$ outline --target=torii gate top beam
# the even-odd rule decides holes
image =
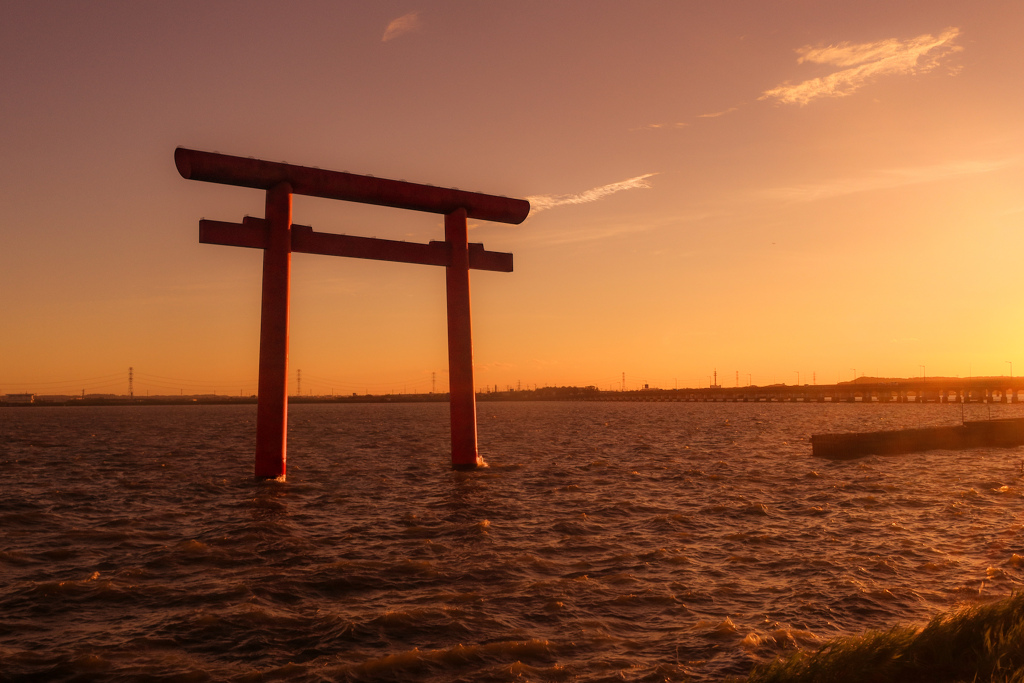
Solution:
[[[194,150],[178,147],[173,158],[182,178],[267,190],[283,182],[290,184],[292,193],[311,196],[442,214],[447,214],[464,207],[468,218],[505,223],[518,224],[524,221],[530,210],[529,202],[524,200],[368,176]]]

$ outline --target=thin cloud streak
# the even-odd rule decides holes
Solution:
[[[670,124],[662,123],[652,123],[628,129],[631,131],[648,130],[659,130],[678,129],[690,126],[688,122],[678,122]],[[702,119],[717,118],[739,110],[739,107],[732,107],[721,111],[698,115],[694,118]]]
[[[382,37],[382,42],[388,42],[408,33],[418,30],[421,25],[419,17],[419,12],[411,12],[395,19],[389,23]]]
[[[544,195],[537,195],[525,197],[531,204],[532,214],[559,206],[589,203],[602,199],[612,194],[626,190],[651,187],[646,180],[658,173],[649,173],[618,182],[594,188],[578,194]]]
[[[683,122],[678,122],[671,124],[653,123],[629,129],[631,131],[667,129],[687,127],[690,124]]]
[[[905,41],[890,39],[870,43],[854,44],[845,42],[823,48],[803,47],[798,50],[798,63],[812,63],[846,67],[829,75],[804,81],[797,84],[784,84],[764,92],[758,100],[774,99],[784,103],[805,105],[820,97],[843,97],[851,95],[871,80],[884,75],[913,75],[927,72],[937,67],[943,58],[963,48],[952,44],[961,32],[953,26],[937,37],[927,34]]]
[[[722,111],[705,114],[698,115],[697,118],[715,118],[720,117],[738,110],[738,107],[732,107]]]
[[[967,161],[925,166],[882,170],[864,176],[838,179],[815,184],[810,184],[773,188],[759,193],[760,198],[797,203],[814,202],[857,193],[891,189],[946,180],[954,178],[992,172],[1020,163],[1016,158],[991,161]]]

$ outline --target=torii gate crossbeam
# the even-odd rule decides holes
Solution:
[[[241,224],[200,220],[200,242],[262,249],[264,254],[255,471],[256,477],[283,479],[286,469],[288,320],[289,316],[291,253],[299,252],[445,266],[448,320],[452,463],[455,468],[474,468],[481,463],[477,448],[475,389],[473,377],[469,284],[469,269],[512,272],[512,254],[485,251],[482,245],[468,243],[468,218],[517,224],[526,219],[531,205],[523,200],[213,153],[177,148],[174,163],[183,178],[266,190],[265,219],[247,218]],[[307,226],[292,225],[292,194],[299,194],[444,214],[445,240],[421,244],[316,232]]]

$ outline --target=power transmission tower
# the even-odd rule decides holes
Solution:
[[[431,393],[436,393],[436,371],[432,373],[432,388]]]
[[[134,394],[133,389],[133,367],[130,367],[129,370],[128,380],[129,384],[129,398],[132,399]]]
[[[302,395],[301,388],[301,369],[297,369],[297,395],[300,396]]]

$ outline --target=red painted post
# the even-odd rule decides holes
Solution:
[[[280,183],[267,190],[265,217],[269,225],[268,243],[264,251],[258,395],[255,476],[264,479],[284,479],[286,471],[288,329],[289,317],[292,205],[291,186],[287,183]]]
[[[461,208],[445,215],[445,237],[450,249],[450,260],[446,270],[447,313],[448,331],[452,460],[453,467],[457,469],[471,469],[484,464],[478,454],[476,413],[472,350],[470,307],[468,230],[466,210]]]

